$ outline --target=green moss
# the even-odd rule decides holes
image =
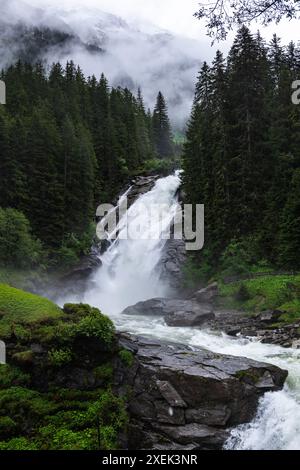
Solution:
[[[14,334],[18,340],[19,340],[22,342],[26,342],[30,341],[32,337],[31,332],[29,328],[20,324],[18,324],[14,326]]]
[[[16,386],[21,386],[28,385],[30,381],[30,375],[23,372],[19,369],[16,367],[10,366],[12,365],[1,365],[0,368],[0,389],[3,389]]]
[[[92,309],[88,316],[82,318],[76,327],[76,334],[80,336],[87,337],[92,337],[101,340],[108,345],[111,345],[114,339],[115,335],[115,328],[113,322],[107,317],[101,314],[101,312],[97,309]]]
[[[88,428],[81,431],[73,431],[67,427],[57,427],[53,425],[49,425],[44,427],[39,430],[39,448],[47,450],[97,450],[96,430],[92,428]]]
[[[256,384],[260,379],[260,376],[256,373],[254,371],[246,370],[241,370],[236,373],[235,376],[241,380],[244,381]]]
[[[30,325],[40,322],[44,322],[50,319],[57,319],[62,316],[62,310],[52,302],[42,297],[13,288],[7,285],[0,284],[0,311],[1,315],[0,322],[0,336],[6,338],[14,332],[16,325]],[[20,328],[18,332],[20,335]],[[22,331],[24,335],[24,329]]]
[[[11,436],[15,434],[18,427],[17,423],[10,417],[6,416],[0,416],[0,434],[1,438],[6,438]]]
[[[84,317],[89,316],[94,313],[98,313],[98,309],[94,308],[87,304],[83,304],[82,303],[78,304],[65,304],[63,308],[64,313],[73,317],[74,320]]]
[[[37,450],[37,447],[35,443],[23,437],[18,437],[20,438],[15,438],[5,442],[5,441],[0,442],[0,450],[8,450],[12,451],[16,450],[17,451],[28,451]]]
[[[229,308],[236,308],[245,310],[247,312],[259,312],[264,310],[275,309],[281,310],[288,313],[281,319],[284,321],[293,321],[300,318],[300,275],[294,276],[267,276],[226,285],[220,283],[220,292],[221,304]],[[240,299],[238,293],[243,285],[247,294],[246,298]]]
[[[28,419],[32,420],[36,420],[56,410],[56,405],[47,400],[43,395],[36,391],[35,391],[20,387],[12,387],[0,391],[0,407],[1,413],[9,416],[18,421],[22,422]]]
[[[104,381],[109,383],[112,380],[113,376],[113,368],[111,364],[109,363],[108,363],[101,366],[95,368],[93,372],[96,379],[104,380]]]
[[[32,351],[31,350],[27,350],[19,353],[15,353],[13,356],[13,360],[17,362],[20,365],[28,365],[33,363],[34,355]]]
[[[134,357],[132,353],[129,351],[124,349],[119,352],[119,356],[121,360],[127,367],[131,367],[132,366],[134,361]]]
[[[67,364],[71,362],[73,357],[71,349],[59,349],[57,350],[52,350],[48,352],[48,361],[50,365],[56,367],[60,367]]]

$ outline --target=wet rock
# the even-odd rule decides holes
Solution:
[[[182,306],[182,310],[178,310],[172,311],[165,316],[165,321],[168,326],[179,327],[201,327],[210,320],[214,319],[214,314],[210,306],[201,305],[197,303],[191,302],[185,302]]]
[[[161,281],[167,281],[172,288],[176,291],[182,291],[182,286],[184,275],[183,268],[186,262],[187,255],[186,250],[186,245],[184,240],[176,240],[171,238],[171,239],[167,241],[163,251],[163,253],[157,268]]]
[[[187,423],[202,423],[209,426],[221,427],[225,427],[228,422],[231,415],[231,411],[229,407],[225,405],[215,405],[213,408],[208,405],[205,407],[200,407],[196,409],[188,409],[185,415]]]
[[[180,344],[164,343],[157,340],[125,335],[125,342],[122,343],[122,333],[120,339],[121,344],[135,343],[129,350],[135,351],[135,361],[136,365],[134,374],[123,375],[122,387],[129,386],[131,390],[129,405],[130,421],[128,431],[128,449],[164,449],[221,449],[228,435],[229,429],[233,426],[249,422],[255,414],[260,397],[267,391],[281,390],[288,373],[272,365],[257,362],[249,359],[215,354],[203,349],[194,349]]]
[[[171,407],[176,407],[187,408],[187,405],[172,385],[167,381],[157,381],[156,384],[161,394]]]
[[[201,303],[213,303],[219,293],[218,287],[218,283],[214,283],[207,286],[207,287],[200,290],[193,295],[193,300],[195,300]]]
[[[200,304],[197,302],[190,300],[182,300],[157,298],[159,299],[151,299],[144,302],[140,302],[133,306],[125,309],[122,313],[128,315],[139,315],[160,316],[164,317],[165,322],[170,326],[191,327],[197,327],[202,326],[210,320],[214,320],[214,314],[211,307],[212,306]]]
[[[129,207],[142,195],[152,190],[155,185],[156,182],[159,177],[160,176],[157,175],[153,176],[146,176],[148,177],[139,176],[132,180],[131,183],[132,187],[127,196],[128,206]]]
[[[227,431],[218,430],[214,428],[208,426],[195,423],[191,423],[183,426],[168,426],[158,425],[153,427],[173,441],[179,444],[183,445],[187,445],[196,444],[196,448],[203,450],[212,449],[216,450],[221,449],[228,435]]]
[[[122,313],[122,314],[129,315],[141,315],[158,316],[162,316],[164,315],[163,310],[165,305],[166,299],[160,298],[155,298],[157,299],[152,299],[142,302],[140,302],[133,306],[127,307]]]
[[[272,323],[276,322],[283,313],[282,311],[277,310],[271,311],[273,310],[266,310],[268,311],[264,311],[257,316],[255,319],[264,323]]]
[[[296,341],[300,340],[300,321],[297,321],[291,324],[280,323],[280,317],[284,312],[277,310],[264,311],[259,314],[254,316],[240,312],[221,311],[215,310],[215,318],[209,322],[209,327],[216,330],[224,332],[230,336],[257,337],[262,343],[279,345],[286,348],[291,348]]]

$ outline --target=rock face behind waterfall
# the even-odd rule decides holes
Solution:
[[[189,450],[221,449],[228,435],[229,429],[234,426],[251,421],[256,411],[259,399],[265,392],[281,390],[288,373],[275,366],[257,362],[248,359],[215,354],[203,349],[197,350],[176,344],[165,344],[158,341],[122,334],[119,343],[134,354],[134,361],[130,369],[119,367],[116,378],[120,393],[128,394],[128,386],[131,391],[129,405],[130,420],[127,445],[129,449],[181,450]]]
[[[186,249],[185,242],[186,241],[182,240],[171,239],[166,242],[158,267],[160,271],[160,277],[163,281],[167,281],[172,288],[177,291],[181,291],[184,274],[183,269],[187,258],[187,254]]]

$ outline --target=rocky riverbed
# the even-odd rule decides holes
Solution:
[[[300,321],[296,321],[290,324],[285,324],[279,321],[284,312],[279,310],[269,310],[261,312],[257,314],[248,314],[244,312],[221,308],[217,306],[218,294],[218,285],[215,283],[192,294],[188,299],[160,298],[152,299],[138,303],[125,309],[122,313],[125,315],[148,315],[152,317],[162,317],[167,325],[173,327],[186,327],[205,328],[216,331],[223,332],[232,337],[247,337],[256,338],[263,343],[275,344],[287,348],[300,348]]]

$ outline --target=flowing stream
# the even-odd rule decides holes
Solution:
[[[277,346],[263,344],[257,341],[231,338],[224,334],[190,328],[172,328],[167,326],[161,318],[127,316],[119,314],[123,309],[140,301],[169,295],[169,288],[159,280],[157,266],[162,254],[170,224],[179,206],[176,195],[180,182],[180,176],[177,172],[175,175],[160,179],[152,190],[138,199],[130,208],[125,216],[120,219],[118,229],[119,236],[101,258],[103,264],[94,275],[89,288],[79,300],[98,307],[112,318],[119,330],[142,335],[149,335],[166,340],[183,343],[196,347],[203,347],[218,353],[240,356],[274,364],[289,371],[289,376],[284,390],[276,393],[267,393],[261,400],[257,415],[251,424],[238,427],[232,431],[231,436],[226,445],[226,449],[277,450],[300,450],[300,350],[286,349]],[[126,229],[126,221],[136,234],[137,230],[141,235],[140,239],[122,239]],[[160,239],[154,236],[160,233]],[[153,204],[159,204],[156,208]]]

